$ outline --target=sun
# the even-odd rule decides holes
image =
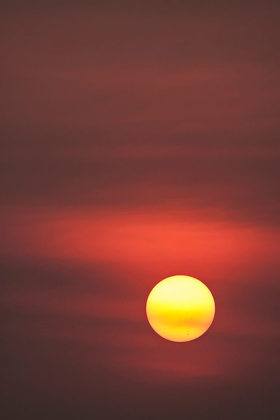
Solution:
[[[193,340],[199,337],[206,332],[212,323],[215,313],[215,304],[214,299],[209,289],[200,281],[192,277],[181,275],[177,275],[165,279],[160,282],[153,288],[148,297],[146,307],[147,318],[154,331],[164,338],[171,341],[178,342],[184,342]]]

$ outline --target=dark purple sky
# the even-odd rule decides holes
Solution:
[[[4,369],[3,392],[4,419],[46,420],[171,419],[275,420],[279,418],[277,387],[279,360],[279,139],[279,30],[280,6],[274,1],[162,1],[47,1],[17,1],[2,2],[1,11],[1,148],[2,191],[1,196],[1,331]],[[209,287],[216,301],[216,317],[209,331],[198,340],[182,344],[168,342],[155,334],[146,320],[145,305],[148,294],[155,284],[164,278],[176,274],[185,274],[198,278]]]

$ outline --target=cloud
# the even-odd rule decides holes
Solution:
[[[273,8],[266,8],[266,16],[257,8],[253,10],[245,8],[243,16],[217,11],[214,6],[211,14],[205,16],[198,13],[170,16],[167,21],[165,14],[147,15],[106,10],[88,13],[82,10],[66,14],[61,10],[44,12],[16,13],[5,21],[3,47],[7,59],[2,69],[5,82],[3,99],[2,142],[1,164],[5,181],[2,198],[5,205],[34,206],[80,206],[96,208],[126,208],[132,211],[143,208],[174,206],[181,209],[197,211],[216,209],[226,217],[275,225],[278,221],[277,187],[279,150],[278,145],[279,130],[277,109],[278,95],[276,88],[279,56],[274,44],[278,27]]]
[[[278,66],[279,6],[274,2],[158,2],[66,1],[21,3],[15,0],[3,3],[1,46],[5,57],[0,71],[3,83],[0,159],[3,183],[1,214],[2,234],[1,249],[1,330],[5,385],[3,395],[8,405],[8,417],[45,419],[110,418],[211,418],[242,419],[275,417],[276,367],[277,296],[279,203],[278,196],[279,163]],[[213,293],[217,309],[214,323],[205,335],[187,346],[165,341],[154,333],[146,320],[145,304],[149,291],[161,279],[181,272],[203,280]]]

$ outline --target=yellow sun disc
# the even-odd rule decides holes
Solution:
[[[209,289],[200,281],[188,276],[178,275],[164,279],[153,288],[148,297],[146,307],[147,318],[154,331],[167,340],[178,342],[184,342],[193,340],[199,337],[206,332],[212,323],[215,313],[215,303],[212,295]]]

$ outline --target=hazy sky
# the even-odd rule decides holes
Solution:
[[[5,419],[88,420],[161,418],[166,419],[277,419],[276,370],[279,365],[279,226],[279,58],[279,4],[275,1],[166,1],[47,1],[4,1],[1,7],[1,154],[2,187],[1,198],[1,333],[3,345]],[[145,305],[148,294],[155,284],[164,278],[176,274],[185,274],[198,278],[210,288],[216,301],[216,317],[209,331],[199,339],[185,344],[168,342],[155,334],[146,320]]]

